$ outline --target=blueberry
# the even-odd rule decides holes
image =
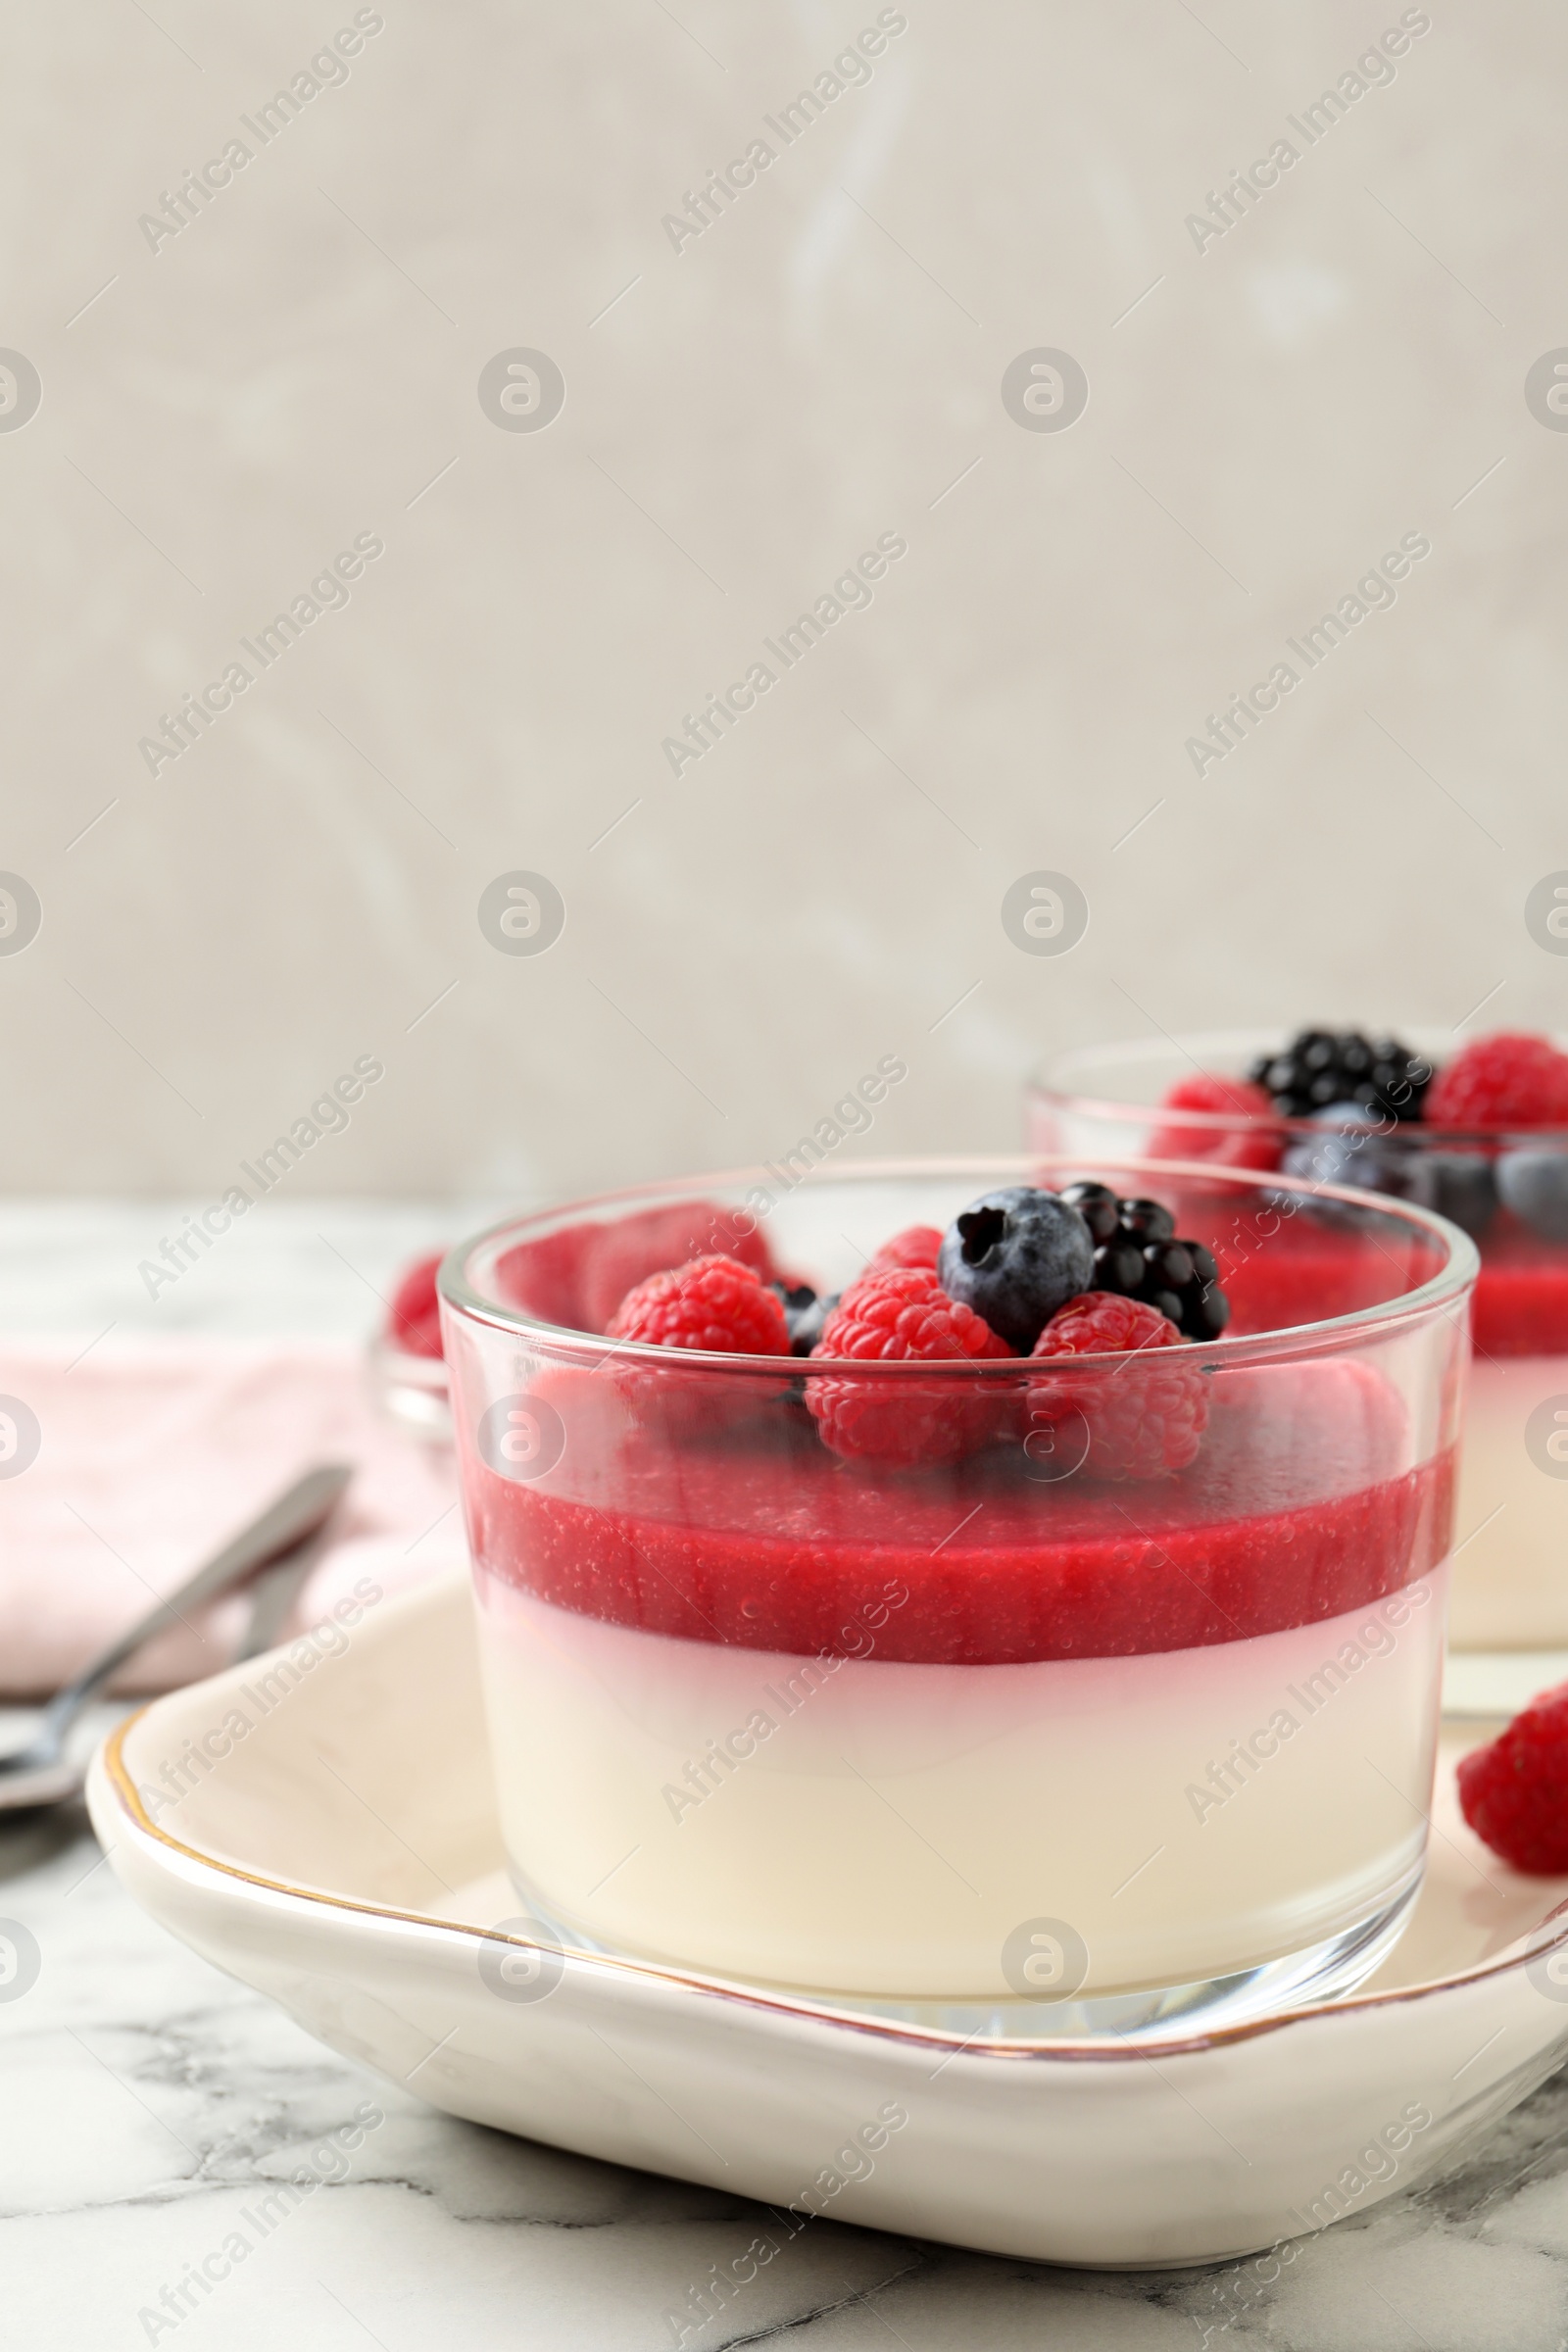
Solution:
[[[1289,1146],[1281,1162],[1285,1173],[1312,1181],[1378,1189],[1379,1181],[1373,1112],[1362,1102],[1343,1099],[1311,1113],[1312,1123],[1325,1131],[1321,1139],[1299,1138]]]
[[[1077,1207],[1047,1191],[1016,1185],[982,1196],[957,1216],[944,1236],[937,1266],[938,1279],[949,1297],[969,1306],[1017,1351],[1029,1352],[1050,1317],[1068,1299],[1090,1289],[1094,1271],[1094,1248],[1087,1220]]]
[[[809,1284],[791,1287],[776,1282],[771,1285],[783,1303],[790,1340],[790,1352],[797,1356],[808,1356],[820,1340],[823,1326],[828,1315],[838,1303],[838,1293],[822,1298]]]
[[[1505,1152],[1497,1162],[1495,1173],[1496,1188],[1504,1204],[1543,1238],[1556,1242],[1568,1241],[1568,1156],[1546,1150],[1523,1150]]]
[[[1377,1124],[1378,1115],[1365,1101],[1359,1098],[1347,1098],[1332,1102],[1312,1114],[1313,1123],[1333,1127],[1370,1128]]]
[[[1497,1203],[1498,1187],[1490,1160],[1478,1155],[1424,1152],[1412,1162],[1406,1187],[1407,1197],[1450,1219],[1474,1239],[1479,1239],[1490,1223]],[[1514,1156],[1532,1160],[1552,1155],[1522,1153]],[[1568,1239],[1568,1224],[1564,1224],[1564,1237]]]

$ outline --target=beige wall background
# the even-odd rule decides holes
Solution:
[[[215,1194],[362,1055],[385,1070],[289,1178],[300,1194],[535,1196],[778,1153],[883,1055],[907,1061],[869,1141],[887,1150],[1010,1146],[1027,1068],[1064,1043],[1240,1021],[1560,1019],[1566,968],[1526,928],[1527,893],[1567,861],[1563,423],[1526,374],[1568,338],[1563,287],[1568,28],[1552,9],[1128,0],[1126,7],[618,0],[581,7],[95,4],[17,17],[0,166],[11,235],[0,342],[28,364],[0,378],[7,700],[0,863],[37,893],[42,927],[0,964],[3,1185],[13,1193]],[[1071,876],[1091,916],[1070,954],[1024,954],[1003,926],[1004,894],[1039,869]],[[886,533],[908,550],[787,673],[762,648]],[[1002,399],[1008,365],[1043,347],[1077,361],[1090,398],[1066,430],[1025,429]],[[565,926],[544,954],[500,953],[477,914],[486,888],[518,869],[549,879]],[[1409,533],[1431,550],[1313,671],[1285,649]],[[486,365],[519,347],[549,356],[565,402],[543,429],[504,429],[478,397]],[[267,669],[241,647],[367,536],[384,549]],[[662,740],[760,659],[781,674],[721,741],[673,773]],[[1187,740],[1283,659],[1302,676],[1241,747],[1196,772]],[[177,758],[149,762],[140,741],[238,659],[253,680]],[[678,250],[663,218],[759,138],[776,158]],[[1187,220],[1283,138],[1298,157],[1219,235]],[[142,223],[236,138],[252,152],[173,234]],[[813,86],[822,111],[787,144],[765,119]],[[831,67],[878,18],[906,20],[866,66]]]

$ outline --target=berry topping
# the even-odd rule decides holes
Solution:
[[[1344,1102],[1314,1113],[1310,1124],[1322,1134],[1295,1139],[1283,1155],[1283,1171],[1318,1185],[1343,1185],[1394,1195],[1444,1214],[1477,1240],[1488,1229],[1498,1203],[1493,1167],[1486,1157],[1440,1152],[1403,1139],[1364,1105]]]
[[[1120,1200],[1119,1215],[1121,1226],[1140,1243],[1155,1244],[1172,1240],[1175,1235],[1175,1220],[1172,1212],[1161,1203],[1151,1200],[1135,1198]]]
[[[807,1400],[824,1442],[839,1454],[902,1468],[952,1462],[979,1449],[997,1431],[1004,1400],[958,1383],[808,1379]],[[1009,1356],[1011,1351],[979,1315],[945,1294],[932,1271],[915,1268],[874,1269],[851,1285],[827,1319],[816,1355],[868,1361],[922,1360],[959,1362]]]
[[[1502,1153],[1495,1165],[1495,1185],[1505,1206],[1541,1237],[1556,1243],[1568,1242],[1568,1158],[1557,1152],[1543,1151],[1521,1151]]]
[[[1374,1147],[1381,1130],[1379,1113],[1354,1101],[1332,1103],[1311,1113],[1311,1124],[1323,1131],[1321,1138],[1300,1137],[1286,1148],[1281,1164],[1284,1172],[1319,1183],[1336,1183],[1381,1190],[1382,1161]]]
[[[1424,1115],[1429,1124],[1477,1129],[1568,1126],[1568,1057],[1542,1036],[1500,1031],[1468,1044],[1436,1076],[1426,1097]]]
[[[936,1269],[943,1237],[939,1230],[932,1226],[914,1225],[902,1230],[879,1248],[870,1261],[871,1269],[898,1268],[918,1268],[932,1271]]]
[[[788,1284],[776,1282],[770,1286],[780,1298],[784,1308],[790,1341],[790,1353],[808,1357],[820,1340],[826,1317],[838,1303],[838,1293],[824,1298],[808,1284]]]
[[[1482,1156],[1422,1151],[1408,1166],[1398,1187],[1380,1183],[1377,1189],[1399,1190],[1410,1200],[1448,1218],[1477,1241],[1490,1225],[1498,1204],[1497,1173],[1491,1161]],[[1352,1173],[1345,1181],[1363,1186],[1372,1179]]]
[[[1396,1039],[1387,1037],[1371,1041],[1359,1033],[1308,1030],[1298,1033],[1282,1053],[1258,1057],[1248,1074],[1250,1081],[1267,1092],[1280,1115],[1304,1119],[1332,1106],[1355,1103],[1387,1120],[1411,1119],[1422,1116],[1422,1100],[1431,1081],[1430,1065]]]
[[[756,1216],[700,1200],[669,1201],[609,1220],[594,1218],[561,1227],[517,1244],[498,1259],[494,1276],[501,1298],[544,1321],[582,1332],[604,1333],[627,1292],[650,1276],[717,1253],[754,1268],[765,1283],[779,1275]]]
[[[387,1334],[395,1345],[413,1354],[438,1358],[443,1352],[435,1276],[445,1254],[439,1251],[412,1266],[400,1283],[392,1300]]]
[[[1568,1873],[1568,1687],[1567,1683],[1536,1697],[1496,1740],[1463,1757],[1456,1768],[1460,1804],[1466,1822],[1504,1862],[1525,1874],[1548,1876]]]
[[[608,1337],[670,1348],[750,1354],[787,1354],[790,1350],[790,1335],[784,1307],[773,1289],[765,1287],[754,1270],[727,1256],[710,1255],[648,1277],[626,1294],[608,1325]]]
[[[1139,1300],[1161,1313],[1186,1337],[1199,1341],[1216,1338],[1230,1322],[1230,1303],[1218,1286],[1216,1261],[1202,1244],[1176,1236],[1174,1215],[1162,1204],[1148,1199],[1120,1200],[1107,1185],[1084,1181],[1068,1186],[1060,1197],[1082,1214],[1094,1240],[1092,1279],[1085,1289]]]
[[[1234,1124],[1219,1128],[1173,1120],[1158,1127],[1150,1138],[1146,1155],[1154,1159],[1207,1160],[1222,1165],[1270,1169],[1277,1166],[1281,1140],[1279,1118],[1272,1099],[1260,1084],[1213,1076],[1200,1072],[1175,1082],[1162,1097],[1161,1109],[1183,1109],[1223,1117]]]
[[[1173,1082],[1162,1098],[1161,1107],[1274,1119],[1275,1113],[1272,1099],[1260,1085],[1247,1080],[1225,1078],[1200,1071]]]
[[[1121,1203],[1113,1189],[1100,1182],[1084,1180],[1065,1186],[1060,1198],[1078,1210],[1089,1230],[1092,1243],[1096,1249],[1118,1238],[1121,1219]]]
[[[981,1196],[956,1217],[942,1240],[936,1272],[949,1298],[972,1309],[1012,1348],[1027,1353],[1052,1314],[1069,1298],[1090,1287],[1093,1270],[1093,1245],[1086,1220],[1064,1197],[1026,1186],[1013,1186]]]
[[[1147,1480],[1186,1468],[1197,1457],[1206,1426],[1208,1405],[1205,1378],[1196,1366],[1168,1360],[1167,1350],[1183,1346],[1172,1320],[1144,1301],[1108,1294],[1091,1294],[1073,1300],[1051,1319],[1033,1350],[1034,1361],[1127,1351],[1154,1360],[1135,1361],[1078,1379],[1055,1377],[1031,1383],[1029,1397],[1030,1434],[1051,1432],[1051,1453],[1062,1461],[1078,1460],[1090,1473],[1114,1480]]]

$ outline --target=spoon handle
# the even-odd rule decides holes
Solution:
[[[178,1589],[135,1623],[50,1702],[46,1715],[52,1730],[61,1733],[122,1664],[153,1636],[193,1608],[218,1596],[248,1575],[293,1550],[322,1528],[354,1473],[349,1465],[328,1464],[314,1468],[286,1490]]]
[[[230,1663],[239,1664],[274,1646],[297,1594],[331,1540],[330,1523],[317,1530],[292,1550],[259,1571],[248,1590],[251,1619]]]

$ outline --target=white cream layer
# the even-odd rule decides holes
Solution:
[[[967,2000],[1016,1997],[1001,1959],[1008,1936],[1031,1920],[1064,1921],[1089,1947],[1088,1993],[1200,1981],[1307,1948],[1375,1915],[1421,1858],[1432,1783],[1446,1578],[1442,1569],[1408,1592],[1333,1621],[1210,1647],[1143,1656],[986,1667],[816,1660],[645,1634],[564,1611],[481,1574],[481,1651],[504,1834],[514,1868],[544,1910],[605,1943],[726,1975],[868,1997]]]
[[[1477,1353],[1470,1366],[1458,1483],[1453,1572],[1451,1641],[1460,1649],[1568,1646],[1568,1420],[1552,1432],[1558,1449],[1544,1458],[1559,1463],[1564,1475],[1552,1475],[1527,1446],[1527,1427],[1539,1407],[1559,1396],[1568,1414],[1568,1355],[1489,1358]]]

